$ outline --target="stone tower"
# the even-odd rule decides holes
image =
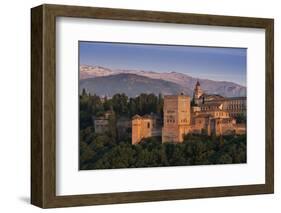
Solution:
[[[198,80],[195,86],[193,97],[193,100],[196,105],[200,104],[201,102],[200,98],[203,94],[203,90],[201,89],[199,81]]]
[[[153,132],[155,124],[155,119],[151,116],[143,116],[135,115],[132,119],[132,144],[136,144],[140,143],[142,139],[146,138],[151,137],[153,136]]]
[[[189,96],[181,95],[170,95],[164,97],[164,125],[162,129],[162,143],[167,142],[183,142],[184,136],[184,135],[188,133],[190,128],[190,98]]]
[[[132,144],[138,144],[141,139],[141,117],[139,115],[135,115],[132,119]]]

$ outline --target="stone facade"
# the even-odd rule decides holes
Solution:
[[[162,142],[182,142],[184,138],[182,137],[186,134],[187,134],[190,128],[190,98],[189,96],[181,95],[172,95],[168,96],[165,96],[164,99],[164,109],[163,107],[164,115],[164,122],[163,120],[164,125],[162,131]]]
[[[221,116],[220,114],[222,113],[226,115],[227,115],[227,112],[219,111],[217,112],[213,112],[209,114],[205,114],[205,113],[194,116],[190,131],[192,133],[198,134],[215,135],[223,135],[236,134],[236,132],[235,127],[236,123],[235,119],[228,116]],[[214,116],[211,114],[218,114],[218,116]]]
[[[193,100],[195,105],[191,106],[190,97],[182,94],[180,95],[170,95],[164,96],[163,116],[162,139],[162,143],[169,142],[180,143],[184,141],[184,136],[189,133],[197,134],[214,135],[245,134],[246,132],[246,123],[236,124],[235,116],[242,114],[246,115],[246,97],[229,98],[225,98],[219,95],[205,95],[201,89],[198,81],[194,90]],[[152,137],[156,125],[156,121],[153,117],[145,116],[142,117],[137,115],[132,118],[132,144],[138,144],[143,138]]]
[[[143,116],[135,115],[132,119],[132,144],[136,144],[140,143],[142,139],[155,136],[160,136],[161,134],[161,130],[160,132],[158,126],[157,121],[157,117],[152,115],[147,115]]]
[[[98,134],[104,133],[109,130],[109,120],[111,116],[114,116],[114,113],[111,111],[107,111],[103,116],[95,117],[93,118],[95,133],[100,133]]]
[[[246,116],[246,97],[234,97],[232,98],[226,98],[223,102],[223,109],[229,112],[230,116],[237,116],[242,114],[242,115]]]
[[[100,134],[105,132],[108,131],[109,127],[109,123],[108,119],[107,119],[100,117],[98,119],[97,117],[94,121],[94,123],[95,133],[99,133]]]
[[[208,94],[204,93],[200,86],[200,82],[197,82],[196,86],[195,86],[193,98],[194,102],[195,105],[200,106],[202,110],[210,110],[210,108],[217,104],[217,105],[221,105],[221,109],[226,111],[229,112],[230,116],[234,117],[239,115],[243,115],[246,116],[246,97],[233,97],[227,98],[217,94]]]

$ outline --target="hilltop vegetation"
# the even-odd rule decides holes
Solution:
[[[117,93],[110,99],[104,98],[103,102],[100,97],[94,94],[94,95],[89,94],[84,90],[83,90],[79,100],[80,114],[80,130],[93,125],[92,120],[92,116],[99,116],[103,115],[106,111],[110,110],[114,111],[115,116],[118,118],[122,116],[130,118],[137,114],[142,115],[154,113],[162,117],[163,107],[164,101],[162,95],[160,94],[157,96],[153,94],[141,94],[134,98],[130,98],[124,94],[125,93],[121,94]]]

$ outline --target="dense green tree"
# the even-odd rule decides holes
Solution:
[[[163,117],[163,112],[164,100],[161,93],[158,95],[158,100],[156,113],[162,117]]]
[[[83,88],[82,91],[82,96],[87,96],[88,95],[85,88]]]
[[[128,115],[128,97],[124,94],[115,94],[112,98],[112,104],[114,112],[118,115]]]
[[[223,153],[225,154],[222,154],[219,158],[217,163],[220,164],[231,164],[232,162],[232,157],[227,153]]]
[[[138,113],[137,108],[137,104],[135,99],[134,98],[130,98],[129,101],[128,106],[129,104],[128,108],[130,117],[131,117],[137,114]]]
[[[217,142],[213,143],[214,137],[206,136],[204,140],[200,140],[200,136],[192,135],[185,136],[187,139],[182,143],[177,144],[169,143],[161,144],[160,138],[156,137],[143,139],[141,143],[136,145],[131,145],[129,140],[117,144],[107,135],[100,134],[94,136],[92,142],[88,144],[82,141],[80,145],[80,164],[82,169],[99,169],[122,168],[147,167],[164,166],[202,165],[217,164],[242,163],[246,163],[246,136],[241,136],[235,137],[235,136],[224,138],[224,144],[220,144],[220,137],[217,137]]]
[[[133,116],[137,114],[142,115],[154,113],[162,117],[163,109],[163,103],[164,101],[162,95],[155,96],[154,94],[141,94],[137,97],[133,98],[129,98],[124,94],[116,94],[109,100],[106,96],[102,101],[100,97],[96,95],[88,95],[85,90],[83,90],[79,100],[80,106],[79,105],[80,111],[89,121],[91,116],[102,116],[106,111],[113,110],[117,118],[122,116],[123,117],[127,117],[131,118]],[[83,127],[91,125],[84,117],[81,121]]]

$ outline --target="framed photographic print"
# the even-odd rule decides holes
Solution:
[[[274,19],[192,14],[56,5],[42,5],[31,9],[31,64],[32,88],[31,195],[31,204],[44,208],[185,199],[274,193],[274,50]]]

